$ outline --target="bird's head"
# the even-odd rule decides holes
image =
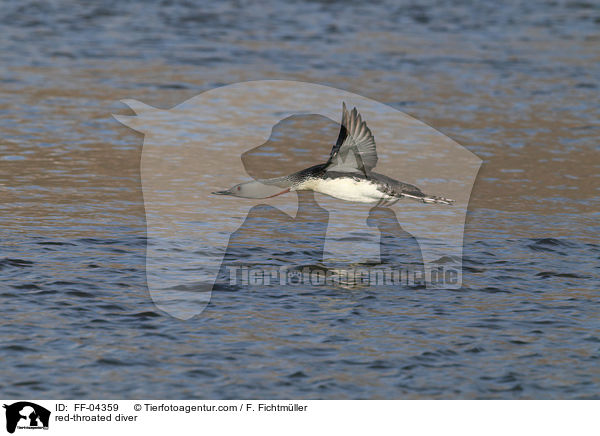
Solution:
[[[249,182],[235,185],[229,189],[225,190],[212,192],[213,194],[220,195],[228,195],[241,198],[260,199],[273,197],[289,191],[289,186],[285,184],[280,185],[271,183],[267,184],[257,180]]]

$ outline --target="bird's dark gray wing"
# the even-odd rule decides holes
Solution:
[[[376,144],[372,133],[355,107],[350,113],[343,102],[342,121],[339,135],[335,145],[333,147],[327,165],[327,170],[345,172],[360,172],[366,174],[376,166],[377,162]]]

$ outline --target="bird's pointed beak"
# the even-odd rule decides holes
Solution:
[[[219,195],[232,195],[232,194],[231,190],[225,190],[221,191],[216,191],[212,192],[212,194]]]

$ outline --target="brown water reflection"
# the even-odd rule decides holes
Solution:
[[[13,212],[23,217],[61,216],[54,203],[85,202],[103,204],[107,201],[140,202],[139,167],[141,136],[122,127],[109,118],[110,111],[129,113],[120,109],[118,101],[124,97],[139,97],[160,107],[167,107],[193,96],[197,91],[170,89],[153,91],[151,95],[129,91],[125,88],[97,87],[96,77],[126,78],[131,82],[145,82],[149,73],[147,66],[139,65],[139,71],[106,69],[84,70],[69,78],[69,89],[29,87],[4,88],[2,110],[8,111],[15,107],[31,107],[28,113],[12,113],[3,129],[3,179],[5,204],[20,204]],[[597,123],[570,117],[568,112],[553,112],[556,101],[507,112],[507,102],[476,94],[448,108],[448,100],[457,101],[461,93],[441,77],[428,83],[428,100],[424,109],[408,112],[470,148],[485,159],[469,203],[473,209],[483,208],[506,212],[531,212],[549,216],[568,212],[576,222],[564,226],[560,218],[548,221],[548,231],[562,237],[593,238],[593,234],[583,233],[591,217],[585,215],[597,210],[597,195],[599,184],[597,151],[591,146],[570,150],[563,144],[593,142],[599,127]],[[361,84],[373,83],[374,77],[363,75],[360,80],[330,79],[339,87],[363,92],[374,99],[385,97],[383,101],[411,101],[416,98],[409,82],[397,84],[383,95],[361,88]],[[192,70],[184,78],[179,67],[178,75],[173,78],[172,68],[155,66],[151,74],[166,82],[177,81],[203,88],[210,80],[199,81]],[[539,233],[522,221],[510,229],[523,237],[536,237]],[[21,68],[16,73],[38,76],[58,74],[45,69]],[[561,105],[576,104],[581,97],[576,93],[562,96]],[[143,217],[143,211],[139,204],[126,211],[123,215]],[[233,81],[249,79],[243,71],[228,71]],[[292,79],[311,81],[316,79],[305,75],[291,74]],[[486,111],[467,110],[475,103]],[[407,90],[400,95],[393,95],[393,89]],[[22,200],[35,195],[36,201],[29,203]],[[468,224],[475,230],[478,224],[471,219]],[[90,211],[75,211],[89,217]],[[442,101],[447,112],[440,113]],[[517,136],[520,144],[511,147]],[[277,76],[266,72],[264,78]],[[512,92],[510,88],[494,92]],[[50,200],[45,207],[43,199]]]

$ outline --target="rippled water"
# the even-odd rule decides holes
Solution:
[[[259,8],[246,3],[103,2],[85,7],[75,2],[6,1],[0,13],[0,214],[2,244],[0,250],[1,341],[0,396],[23,398],[241,398],[598,398],[600,380],[599,209],[600,8],[594,2],[536,1],[486,6],[469,2],[359,3],[293,1],[285,6],[272,1]],[[463,286],[459,291],[418,288],[268,287],[263,289],[223,286],[213,293],[211,303],[201,315],[184,322],[157,311],[149,296],[145,272],[146,229],[139,166],[143,137],[114,121],[110,113],[130,113],[118,100],[132,97],[166,109],[213,87],[245,80],[270,78],[302,80],[341,88],[384,102],[425,122],[461,143],[484,160],[471,196],[465,236]],[[297,254],[306,265],[316,263],[308,250]],[[263,261],[270,253],[255,253]]]

